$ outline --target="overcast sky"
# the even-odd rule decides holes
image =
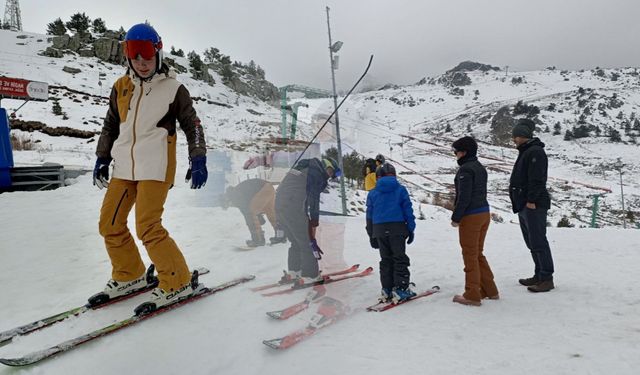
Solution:
[[[173,45],[187,52],[193,50],[199,53],[214,45],[234,60],[246,62],[252,59],[266,70],[268,79],[279,86],[294,83],[329,89],[331,84],[325,6],[331,7],[332,39],[345,42],[340,54],[340,66],[336,77],[339,88],[349,88],[364,68],[370,54],[374,54],[374,61],[368,79],[373,84],[391,82],[401,84],[414,83],[423,77],[440,74],[463,60],[474,60],[502,67],[509,65],[511,70],[531,70],[554,66],[564,69],[589,69],[597,66],[606,67],[640,66],[640,0],[634,0],[296,0],[166,0],[144,1],[120,0],[97,1],[77,0],[20,0],[23,28],[27,31],[45,33],[47,23],[60,16],[66,22],[74,12],[85,12],[91,19],[102,17],[109,28],[127,27],[148,20],[160,34],[167,50]]]

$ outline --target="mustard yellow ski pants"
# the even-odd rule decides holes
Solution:
[[[101,207],[99,226],[99,232],[104,238],[106,248],[112,264],[112,278],[117,281],[129,281],[140,277],[145,271],[145,267],[133,238],[127,226],[127,219],[132,207],[136,206],[135,212],[136,232],[146,249],[151,260],[157,269],[160,288],[168,292],[176,290],[190,281],[191,276],[185,260],[179,248],[162,225],[161,219],[170,184],[158,181],[132,181],[113,178],[110,182]]]

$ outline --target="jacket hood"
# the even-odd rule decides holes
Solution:
[[[536,138],[533,138],[527,142],[517,147],[518,151],[523,151],[535,145],[539,146],[540,147],[544,149],[545,145],[539,138],[535,137]]]
[[[476,161],[478,160],[476,156],[467,154],[463,157],[459,159],[457,159],[457,164],[460,166],[468,162]]]
[[[385,176],[383,177],[382,177],[377,180],[375,189],[382,192],[387,192],[395,190],[400,185],[395,176]]]

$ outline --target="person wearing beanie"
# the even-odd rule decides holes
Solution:
[[[480,306],[482,299],[487,298],[495,300],[499,298],[499,293],[494,281],[494,276],[486,258],[483,254],[484,248],[484,242],[490,222],[490,210],[487,198],[487,171],[477,158],[477,143],[472,137],[466,136],[455,141],[452,146],[459,168],[454,179],[455,189],[455,203],[451,219],[451,225],[458,228],[459,242],[462,249],[465,277],[465,294],[454,296],[453,301],[465,305]]]
[[[520,119],[512,129],[513,140],[517,147],[519,154],[513,168],[510,180],[509,191],[513,212],[518,214],[521,231],[526,245],[530,251],[535,265],[533,277],[519,279],[520,284],[526,286],[530,292],[547,292],[554,289],[553,275],[554,267],[551,251],[546,235],[547,212],[550,207],[550,196],[546,187],[548,166],[547,156],[544,150],[545,144],[533,135],[535,123],[528,119]]]
[[[395,168],[390,164],[385,162],[376,169],[377,182],[375,188],[369,192],[366,202],[366,230],[370,240],[371,247],[379,250],[381,260],[379,265],[382,290],[378,301],[397,303],[411,298],[417,294],[410,287],[410,260],[406,253],[406,244],[410,244],[414,241],[415,221],[412,205],[407,189],[397,181]]]

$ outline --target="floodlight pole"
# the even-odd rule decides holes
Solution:
[[[344,180],[344,170],[342,153],[341,140],[337,107],[337,97],[335,79],[335,69],[331,35],[329,13],[330,8],[327,5],[326,9],[327,15],[327,20],[329,43],[329,48],[331,69],[333,96],[335,115],[335,122],[339,168],[342,172],[340,178],[340,188],[342,199],[342,209],[343,215],[347,215],[346,194]]]

